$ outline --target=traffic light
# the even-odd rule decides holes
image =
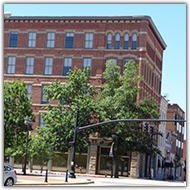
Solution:
[[[144,132],[146,132],[147,134],[148,130],[148,123],[145,123],[144,126]]]
[[[153,134],[154,132],[154,126],[151,126],[150,129],[150,133]]]

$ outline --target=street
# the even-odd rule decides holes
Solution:
[[[74,179],[70,178],[68,178],[68,182],[65,182],[65,176],[49,177],[48,178],[48,183],[50,184],[44,183],[45,179],[45,176],[36,176],[22,175],[18,175],[18,180],[17,184],[14,185],[17,186],[35,186],[40,186],[45,185],[52,186],[158,186],[186,186],[186,182],[180,181],[164,181],[156,180],[140,179],[136,179],[127,177],[117,178],[109,178],[111,177],[106,178],[97,176],[78,176]]]

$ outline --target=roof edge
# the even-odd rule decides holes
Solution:
[[[158,30],[155,25],[153,21],[150,16],[144,15],[140,16],[136,15],[138,16],[12,16],[8,18],[4,18],[6,21],[6,19],[10,20],[13,19],[17,20],[34,19],[66,19],[75,19],[73,20],[82,19],[84,20],[89,19],[104,19],[108,20],[117,19],[136,19],[134,20],[140,19],[144,19],[149,21],[156,34],[162,45],[165,50],[167,46]]]

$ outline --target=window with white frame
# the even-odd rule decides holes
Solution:
[[[107,36],[107,47],[105,48],[110,49],[112,48],[112,34],[110,32]]]
[[[28,75],[33,75],[34,63],[34,57],[27,57],[26,60],[25,74]]]
[[[71,71],[72,67],[72,58],[64,58],[64,62],[63,71],[63,76],[67,76],[70,69]]]
[[[129,34],[127,32],[124,36],[124,44],[123,49],[128,49],[129,41]]]
[[[117,59],[111,58],[106,60],[108,61],[112,60],[116,66],[117,64]]]
[[[85,48],[88,49],[92,49],[93,47],[93,33],[85,33]]]
[[[44,104],[48,104],[49,103],[49,99],[47,102],[45,99],[45,98],[47,94],[48,93],[44,91],[44,88],[48,85],[43,85],[42,88],[42,94],[41,103]]]
[[[84,58],[83,61],[83,71],[84,69],[84,68],[89,66],[91,69],[92,59],[90,58]],[[91,73],[90,74],[91,76]]]
[[[65,48],[73,48],[74,40],[74,33],[66,33],[66,39]]]
[[[48,32],[47,34],[47,38],[46,47],[49,48],[54,48],[55,40],[55,33],[51,32]]]
[[[11,32],[10,35],[9,47],[17,47],[17,45],[18,33],[16,32]]]
[[[120,47],[120,34],[118,32],[115,37],[115,49],[119,49]]]
[[[36,32],[29,32],[28,35],[28,48],[35,48],[36,44]]]
[[[7,68],[7,74],[15,74],[15,69],[16,61],[16,57],[8,57]]]
[[[53,62],[53,58],[51,57],[47,57],[45,58],[44,69],[44,75],[52,75]]]
[[[131,49],[136,49],[137,47],[137,34],[135,32],[132,36],[132,45]]]
[[[29,101],[31,97],[32,88],[32,85],[30,84],[28,84],[26,85],[27,89],[27,95]]]
[[[40,127],[42,127],[46,125],[47,125],[43,119],[41,113],[40,116],[40,122],[39,123]]]
[[[127,64],[130,60],[131,63],[134,62],[134,59],[125,59],[124,61],[123,72],[124,74],[124,71],[127,67],[126,62]]]

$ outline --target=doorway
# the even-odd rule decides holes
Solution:
[[[119,174],[118,172],[119,176],[127,176],[128,178],[129,170],[129,158],[123,158],[123,156],[121,161],[120,159],[119,166]]]

